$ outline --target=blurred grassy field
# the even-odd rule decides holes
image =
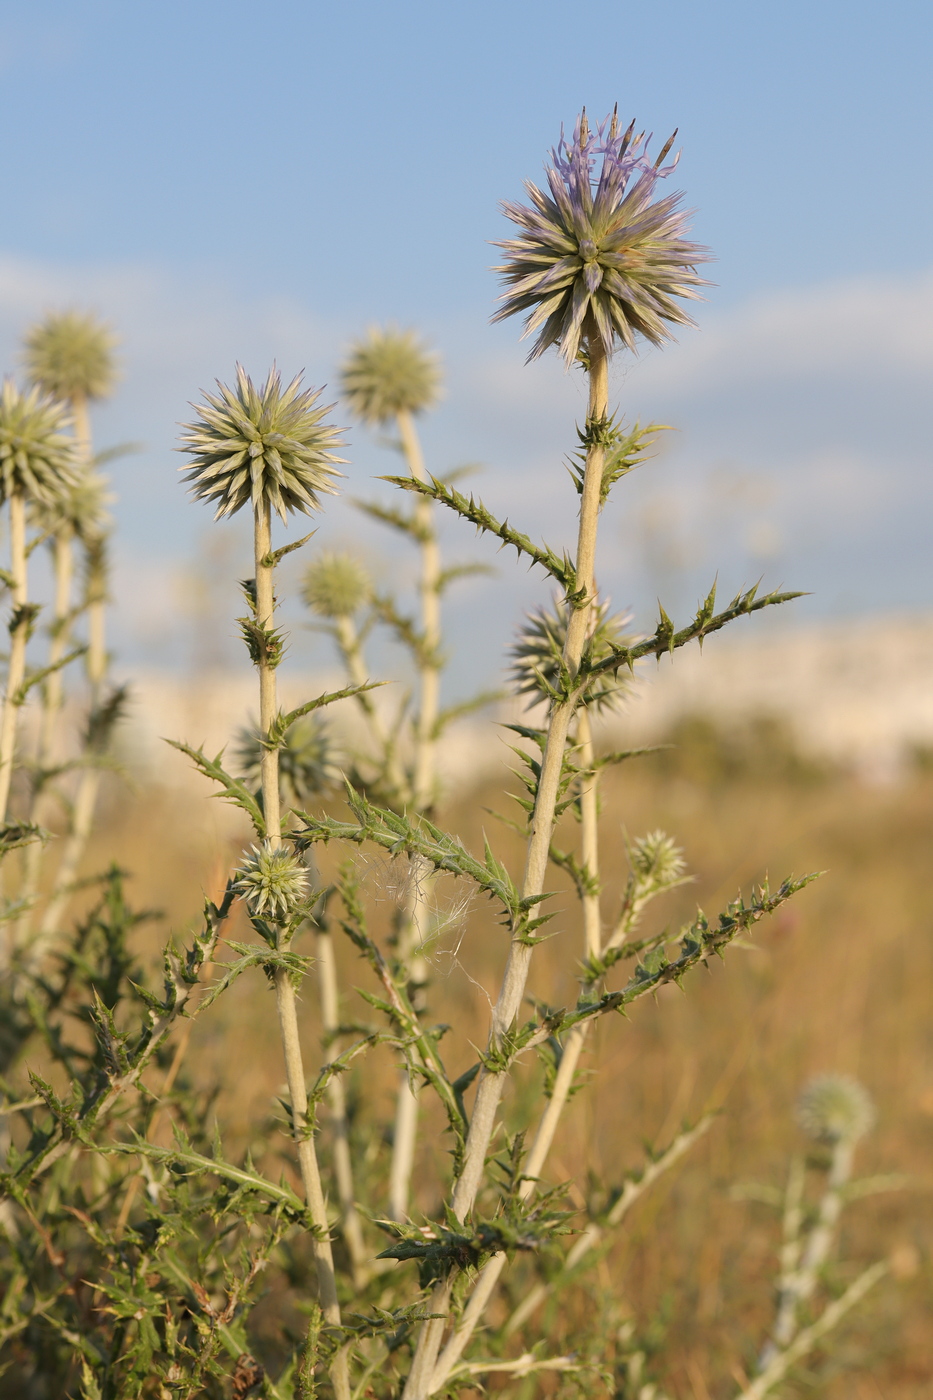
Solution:
[[[698,720],[681,727],[678,748],[613,769],[604,787],[603,846],[607,915],[625,879],[624,830],[634,837],[660,826],[680,839],[695,881],[655,914],[675,926],[699,904],[712,916],[755,881],[820,869],[826,874],[756,932],[753,948],[732,948],[723,962],[636,1006],[628,1020],[606,1019],[590,1041],[588,1086],[572,1102],[549,1165],[550,1179],[575,1181],[570,1200],[580,1204],[590,1171],[611,1184],[642,1163],[644,1142],[665,1146],[681,1124],[711,1107],[722,1110],[716,1124],[685,1162],[639,1203],[603,1260],[544,1317],[550,1349],[573,1349],[593,1326],[615,1330],[628,1317],[656,1354],[653,1372],[675,1400],[733,1396],[770,1323],[779,1221],[776,1212],[735,1194],[737,1183],[783,1184],[790,1155],[804,1146],[792,1114],[797,1091],[811,1075],[832,1070],[857,1075],[879,1105],[878,1124],[859,1152],[859,1174],[908,1173],[911,1187],[857,1201],[846,1210],[836,1280],[844,1284],[875,1258],[891,1257],[894,1273],[848,1318],[832,1341],[781,1393],[851,1400],[920,1400],[933,1392],[933,773],[920,766],[899,785],[875,790],[798,758],[776,727],[763,723],[723,736]],[[205,800],[112,792],[93,855],[99,863],[113,858],[134,872],[133,900],[165,909],[166,923],[140,935],[148,959],[171,926],[180,931],[196,914],[203,889],[215,894],[237,854],[240,837],[214,822]],[[217,1110],[229,1140],[288,1158],[286,1144],[269,1145],[270,1102],[283,1081],[271,994],[259,975],[239,982],[195,1027],[184,1063],[188,1078],[219,1083]],[[457,1024],[446,1053],[458,1073],[475,1058],[469,1042],[481,1043],[505,950],[504,935],[482,905],[460,908],[457,890],[440,885],[437,897],[450,919],[433,957],[432,1018]],[[562,1004],[572,998],[579,936],[571,899],[557,896],[553,937],[536,952],[533,992]],[[474,849],[486,830],[518,870],[521,843],[487,809],[507,810],[506,798],[492,790],[473,793],[441,816]],[[444,1170],[446,1146],[438,1117],[427,1105],[418,1170],[418,1205],[436,1209],[435,1170]],[[352,1082],[387,1122],[391,1115],[392,1071],[373,1058]],[[384,930],[397,869],[368,856],[364,881]],[[340,950],[346,1017],[368,1019],[369,1011],[351,988],[371,983],[347,948]],[[530,1066],[508,1105],[513,1124],[531,1123],[537,1070]],[[308,987],[303,1004],[309,1066],[320,1064],[315,992]],[[376,1181],[384,1163],[384,1137],[370,1125],[358,1141]]]

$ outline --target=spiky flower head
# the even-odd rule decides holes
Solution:
[[[112,523],[112,518],[107,508],[114,498],[108,487],[106,477],[82,465],[78,470],[77,479],[49,504],[35,504],[32,513],[33,521],[44,532],[54,534],[66,526],[83,544],[89,544],[106,534]]]
[[[694,324],[676,299],[696,298],[704,280],[695,272],[696,264],[710,260],[708,250],[686,240],[688,214],[677,207],[683,195],[678,191],[653,201],[656,184],[674,170],[678,158],[663,165],[677,132],[652,162],[647,153],[650,136],[635,136],[635,123],[621,133],[616,113],[592,130],[583,110],[568,144],[563,133],[546,169],[548,193],[526,181],[532,207],[506,200],[501,206],[505,215],[520,227],[520,236],[496,244],[505,251],[506,261],[496,268],[507,287],[493,321],[528,312],[524,336],[538,332],[529,360],[556,344],[569,366],[580,353],[582,338],[597,335],[608,357],[617,341],[634,350],[637,334],[656,345],[671,337],[670,324]]]
[[[265,841],[261,847],[253,846],[238,869],[234,887],[245,899],[251,915],[279,922],[285,921],[298,910],[306,896],[308,887],[308,874],[305,867],[292,851],[285,847],[273,847],[271,842]]]
[[[657,830],[631,842],[628,851],[630,865],[640,884],[655,889],[665,889],[681,882],[686,866],[682,850],[671,837],[661,830]]]
[[[318,406],[321,389],[301,389],[300,373],[284,389],[275,365],[259,390],[238,363],[234,390],[217,380],[218,394],[204,393],[205,404],[195,406],[199,421],[182,425],[181,450],[193,459],[183,470],[194,498],[218,502],[215,519],[232,514],[251,501],[254,511],[265,500],[285,522],[288,511],[310,512],[319,507],[319,493],[335,493],[334,478],[341,476],[336,464],[345,462],[334,453],[341,445],[340,430],[324,421],[332,406]]]
[[[571,609],[563,599],[555,599],[552,609],[540,608],[526,615],[524,627],[509,653],[512,659],[510,673],[517,693],[530,695],[532,704],[549,695],[549,689],[558,689],[560,682],[560,670]],[[632,618],[623,614],[609,615],[609,601],[604,601],[591,608],[584,653],[592,664],[607,659],[616,647],[625,645],[634,639],[625,635],[623,629]],[[630,688],[630,679],[606,673],[594,679],[581,702],[601,710],[619,706]]]
[[[309,608],[318,616],[330,619],[352,617],[372,596],[372,584],[368,571],[357,559],[347,553],[323,552],[306,569],[301,585],[302,597]]]
[[[866,1134],[874,1124],[876,1113],[872,1099],[865,1088],[855,1079],[846,1075],[828,1074],[813,1079],[801,1092],[797,1106],[797,1119],[804,1132],[814,1140],[831,1146],[841,1143],[853,1144]]]
[[[279,777],[282,788],[290,791],[296,804],[301,805],[333,787],[338,779],[339,771],[326,726],[312,714],[295,721],[287,731],[284,744],[279,750]],[[238,732],[236,744],[236,755],[238,766],[244,777],[258,788],[261,781],[261,732],[255,724]]]
[[[113,351],[117,341],[111,329],[92,314],[70,310],[49,314],[25,334],[23,359],[28,379],[50,395],[68,401],[80,398],[92,400],[106,397],[111,392],[116,375]]]
[[[0,391],[0,502],[20,493],[33,503],[52,507],[63,492],[74,487],[79,479],[79,467],[74,439],[67,433],[72,421],[64,404],[48,397],[36,386],[22,393],[11,379],[6,378]]]
[[[439,357],[425,346],[413,331],[391,327],[371,327],[365,336],[351,346],[340,371],[343,395],[356,418],[371,426],[379,426],[392,421],[400,411],[417,414],[430,407],[439,397],[441,377]]]

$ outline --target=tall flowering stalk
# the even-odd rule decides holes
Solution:
[[[60,495],[77,484],[77,467],[74,443],[66,431],[71,423],[65,406],[42,394],[36,386],[24,393],[8,378],[0,391],[0,500],[9,504],[10,572],[8,581],[14,606],[10,624],[10,651],[0,731],[0,822],[5,821],[12,775],[17,715],[23,700],[27,644],[37,610],[28,603],[26,531],[28,503],[53,509]]]
[[[86,613],[88,634],[85,663],[90,695],[89,733],[98,729],[106,675],[107,536],[111,525],[105,509],[106,489],[103,478],[96,472],[89,406],[110,396],[117,378],[116,338],[110,328],[91,314],[70,310],[49,314],[25,333],[23,362],[29,380],[70,407],[76,456],[81,473],[79,482],[53,513],[45,512],[45,528],[50,532],[55,586],[54,616],[50,634],[49,664],[52,669],[44,687],[37,770],[36,803],[44,808],[42,778],[52,759],[55,726],[62,699],[60,659],[68,649],[75,615],[71,598],[74,576],[74,542],[83,545],[85,581],[83,608]],[[33,957],[59,930],[92,828],[102,774],[92,745],[88,745],[71,813],[70,826],[41,923],[40,936]],[[23,891],[31,899],[38,878],[37,853],[29,853]]]
[[[238,365],[235,388],[218,383],[218,393],[205,395],[195,423],[184,425],[181,448],[191,459],[186,475],[195,498],[216,502],[218,519],[251,505],[254,516],[254,578],[246,589],[249,614],[243,621],[244,639],[258,673],[260,710],[262,841],[241,869],[239,884],[255,925],[265,933],[279,957],[271,964],[291,1107],[292,1125],[306,1201],[316,1230],[313,1243],[322,1311],[329,1324],[340,1327],[340,1313],[327,1210],[308,1113],[308,1097],[297,1019],[295,980],[302,966],[289,954],[292,937],[307,915],[305,871],[284,841],[279,780],[279,752],[287,727],[277,705],[276,671],[282,656],[283,639],[275,624],[274,571],[280,555],[271,550],[271,518],[273,509],[284,523],[292,512],[310,513],[319,507],[321,494],[334,492],[340,442],[338,430],[326,421],[327,408],[318,404],[320,390],[300,388],[300,375],[284,387],[274,367],[260,389]],[[346,1352],[339,1350],[330,1373],[338,1400],[350,1400]]]
[[[634,125],[621,134],[616,114],[592,131],[583,112],[569,144],[562,136],[547,170],[549,196],[528,182],[531,207],[506,202],[503,212],[519,226],[520,237],[501,243],[507,258],[499,269],[507,288],[495,320],[527,312],[526,334],[538,332],[531,358],[554,344],[568,364],[581,361],[589,381],[577,547],[565,602],[569,611],[560,664],[560,686],[553,691],[531,818],[521,897],[530,914],[537,914],[543,896],[565,755],[572,722],[590,682],[591,657],[584,655],[596,598],[594,575],[599,510],[603,504],[607,449],[616,441],[608,400],[608,363],[618,341],[633,349],[636,332],[657,345],[670,337],[670,324],[689,320],[673,298],[695,295],[700,280],[694,269],[706,252],[685,239],[685,215],[678,210],[679,195],[652,201],[670,142],[652,166],[643,139],[633,139]],[[513,936],[501,988],[493,1011],[485,1062],[481,1068],[461,1166],[451,1198],[451,1212],[462,1223],[471,1214],[481,1185],[505,1079],[499,1060],[521,1012],[535,941],[524,926]],[[405,1391],[405,1400],[423,1400],[445,1382],[450,1366],[437,1364],[454,1282],[452,1271],[434,1288],[429,1310],[439,1316],[425,1323]],[[548,1132],[524,1172],[530,1179],[538,1174],[553,1133]],[[481,1296],[470,1320],[475,1327],[486,1301]]]
[[[424,483],[428,480],[415,419],[436,401],[441,383],[438,361],[410,331],[374,328],[348,352],[341,371],[342,392],[352,413],[370,428],[397,427],[400,449],[413,480]],[[417,496],[411,517],[391,515],[389,520],[416,541],[420,560],[420,628],[413,650],[419,679],[411,778],[395,796],[416,813],[431,813],[437,796],[437,749],[440,709],[441,635],[441,563],[434,504],[427,496]],[[418,1104],[406,1070],[399,1077],[389,1185],[389,1214],[395,1220],[407,1219],[416,1145]],[[399,916],[396,955],[408,974],[416,1003],[422,999],[427,967],[419,951],[427,932],[429,884],[425,874],[415,863]],[[356,657],[345,619],[338,638],[352,676]],[[394,748],[385,735],[386,772],[390,778],[399,774]],[[370,716],[377,740],[383,739],[381,722],[374,708]],[[365,507],[378,517],[387,518],[378,507]]]

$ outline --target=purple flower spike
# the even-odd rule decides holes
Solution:
[[[634,351],[637,333],[655,345],[671,338],[670,324],[694,324],[675,299],[697,299],[705,280],[696,273],[696,264],[711,260],[707,249],[686,240],[688,213],[678,208],[682,195],[678,192],[653,200],[657,182],[675,170],[680,154],[665,165],[674,137],[664,146],[656,160],[648,156],[650,136],[636,135],[634,122],[622,133],[615,113],[592,130],[583,109],[568,144],[563,130],[546,171],[548,193],[526,181],[532,207],[505,200],[501,208],[521,231],[518,237],[498,243],[507,258],[497,269],[506,285],[494,322],[518,313],[527,313],[525,336],[537,333],[529,360],[556,344],[569,365],[579,356],[582,339],[597,335],[609,356],[618,340]]]

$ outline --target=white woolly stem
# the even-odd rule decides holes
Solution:
[[[327,1212],[314,1143],[314,1125],[308,1121],[308,1096],[300,1042],[295,990],[287,970],[279,966],[274,975],[277,1011],[283,1048],[292,1117],[292,1127],[306,1202],[315,1228],[313,1244],[321,1309],[328,1323],[340,1327],[341,1318]],[[271,523],[269,503],[264,499],[254,512],[254,553],[257,625],[268,634],[274,629],[274,568],[269,557],[271,553]],[[278,749],[261,745],[261,782],[266,837],[274,850],[282,846]],[[260,727],[263,738],[267,737],[277,713],[276,669],[265,644],[260,641],[258,666],[260,686]],[[347,1354],[343,1347],[335,1354],[330,1373],[337,1400],[349,1400],[350,1390]]]

